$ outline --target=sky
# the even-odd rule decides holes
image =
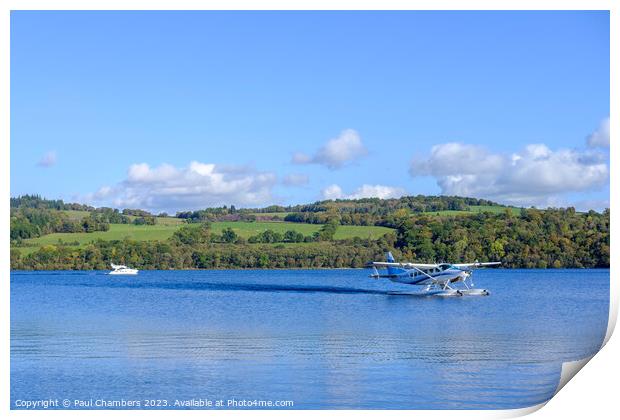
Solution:
[[[12,11],[11,20],[11,195],[32,194],[95,205],[171,212],[231,204],[241,208],[308,203],[323,199],[375,197],[387,198],[418,194],[471,196],[524,207],[573,206],[580,210],[609,208],[609,13],[604,11],[323,12],[109,11]]]

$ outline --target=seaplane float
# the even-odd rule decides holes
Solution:
[[[422,287],[421,291],[415,294],[423,295],[446,296],[458,297],[463,296],[484,296],[489,295],[488,289],[475,289],[472,278],[473,269],[483,267],[500,265],[502,262],[486,262],[462,263],[458,264],[442,263],[435,264],[396,262],[391,252],[386,252],[386,262],[371,262],[368,266],[374,271],[369,277],[376,278],[386,278],[394,282]],[[413,293],[405,291],[395,291],[388,294],[400,294],[409,295]],[[380,274],[378,269],[387,269],[387,274]]]
[[[120,265],[110,264],[113,270],[107,274],[112,275],[137,275],[139,270],[130,268],[124,265]]]

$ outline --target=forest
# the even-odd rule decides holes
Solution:
[[[385,251],[390,250],[400,260],[427,262],[452,262],[499,261],[507,268],[608,268],[610,263],[610,212],[577,212],[574,208],[526,209],[516,210],[483,200],[455,197],[437,197],[419,196],[388,200],[373,199],[325,201],[303,206],[271,206],[266,209],[236,209],[232,206],[178,213],[178,225],[169,238],[160,240],[135,240],[124,237],[113,240],[94,239],[83,246],[76,246],[69,241],[43,245],[32,252],[24,252],[23,241],[55,232],[92,232],[104,230],[112,224],[134,224],[143,229],[155,228],[161,219],[144,210],[97,208],[33,196],[11,198],[11,268],[21,270],[79,270],[106,269],[112,261],[141,269],[282,268],[359,268],[374,260],[382,260]],[[211,225],[218,220],[235,220],[231,215],[243,214],[244,223],[265,213],[277,218],[269,226],[285,222],[287,230],[283,234],[268,228],[245,239],[233,226],[216,233]],[[354,224],[391,227],[379,238],[350,237],[346,239],[333,239],[340,227]],[[294,228],[301,221],[323,225],[313,235],[305,235]],[[470,211],[476,206],[481,206],[485,211]],[[77,210],[81,218],[74,218]]]

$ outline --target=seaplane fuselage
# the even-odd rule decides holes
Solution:
[[[405,273],[398,273],[390,274],[388,268],[388,275],[384,276],[395,282],[407,284],[424,286],[425,285],[429,285],[433,283],[442,284],[451,283],[459,281],[464,281],[469,275],[465,270],[455,269],[448,268],[441,271],[436,271],[433,269],[426,271],[423,273],[403,269]]]

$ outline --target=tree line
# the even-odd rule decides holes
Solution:
[[[155,225],[158,219],[147,212],[138,213],[130,211],[121,213],[116,209],[106,207],[96,208],[88,207],[89,214],[80,218],[71,217],[64,211],[73,206],[63,204],[61,200],[54,200],[49,203],[44,203],[49,200],[33,199],[29,195],[27,200],[17,199],[11,199],[13,203],[17,204],[21,203],[19,207],[11,207],[10,212],[10,238],[13,245],[18,245],[24,239],[34,238],[53,233],[66,233],[108,231],[111,224]]]
[[[106,218],[94,213],[77,220],[69,217],[61,211],[55,211],[42,208],[22,208],[18,209],[11,209],[10,216],[10,238],[13,245],[20,243],[24,239],[33,238],[48,234],[61,232],[63,233],[106,231],[109,230],[110,223]]]
[[[23,254],[14,246],[11,252],[12,269],[103,268],[111,262],[128,264],[141,268],[231,268],[284,267],[362,267],[368,260],[380,258],[389,249],[401,260],[435,262],[501,261],[504,267],[539,268],[584,267],[610,267],[610,211],[578,213],[574,208],[539,210],[534,209],[453,216],[430,214],[425,211],[445,209],[456,210],[473,205],[494,205],[485,200],[456,197],[434,197],[416,196],[390,200],[370,199],[325,201],[299,206],[272,206],[261,209],[236,209],[233,205],[176,214],[187,221],[166,241],[96,241],[78,250],[73,244],[62,243],[46,246],[28,255]],[[80,207],[89,214],[79,219],[69,217],[65,211],[82,205],[54,200],[45,200],[38,196],[11,197],[11,245],[20,245],[22,240],[57,232],[89,232],[108,230],[111,223],[155,224],[158,219],[145,210]],[[218,234],[212,231],[209,220],[230,217],[250,217],[265,211],[292,211],[286,217],[288,221],[321,224],[321,229],[313,235],[303,235],[293,228],[283,234],[269,229],[245,239],[228,227]],[[388,226],[396,230],[377,240],[355,238],[343,241],[334,239],[338,226],[347,224]]]
[[[232,229],[226,229],[219,235],[212,232],[209,223],[187,224],[178,229],[168,241],[135,241],[127,239],[118,241],[95,241],[80,250],[63,244],[45,246],[29,255],[21,255],[18,249],[11,253],[11,268],[16,269],[106,269],[110,262],[123,263],[140,269],[261,268],[362,267],[369,261],[383,259],[384,251],[391,250],[398,260],[427,262],[452,262],[501,261],[507,268],[608,268],[610,263],[609,211],[581,213],[569,208],[542,211],[533,209],[523,210],[519,215],[508,212],[501,214],[482,213],[459,217],[424,215],[400,218],[396,231],[385,235],[377,240],[354,238],[346,240],[334,240],[333,235],[338,227],[335,219],[324,225],[310,243],[295,243],[289,233],[290,244],[286,246],[283,234],[281,243],[270,240],[252,243],[239,238]]]
[[[499,214],[483,213],[460,217],[442,217],[426,215],[402,219],[398,227],[396,246],[406,258],[424,261],[501,261],[505,267],[539,268],[560,268],[564,267],[581,268],[610,267],[610,213],[608,208],[602,214],[592,211],[585,213],[578,213],[572,208],[543,210],[523,209],[519,215],[514,215],[510,212]]]
[[[378,241],[346,241],[330,243],[315,243],[305,244],[294,247],[287,247],[283,244],[271,244],[195,243],[191,245],[170,241],[135,241],[126,239],[118,241],[96,241],[81,249],[60,245],[47,245],[32,253],[24,256],[18,250],[11,253],[11,268],[21,270],[75,270],[108,269],[110,263],[124,264],[141,269],[196,269],[219,268],[330,268],[363,267],[367,262],[381,257],[384,247]]]

